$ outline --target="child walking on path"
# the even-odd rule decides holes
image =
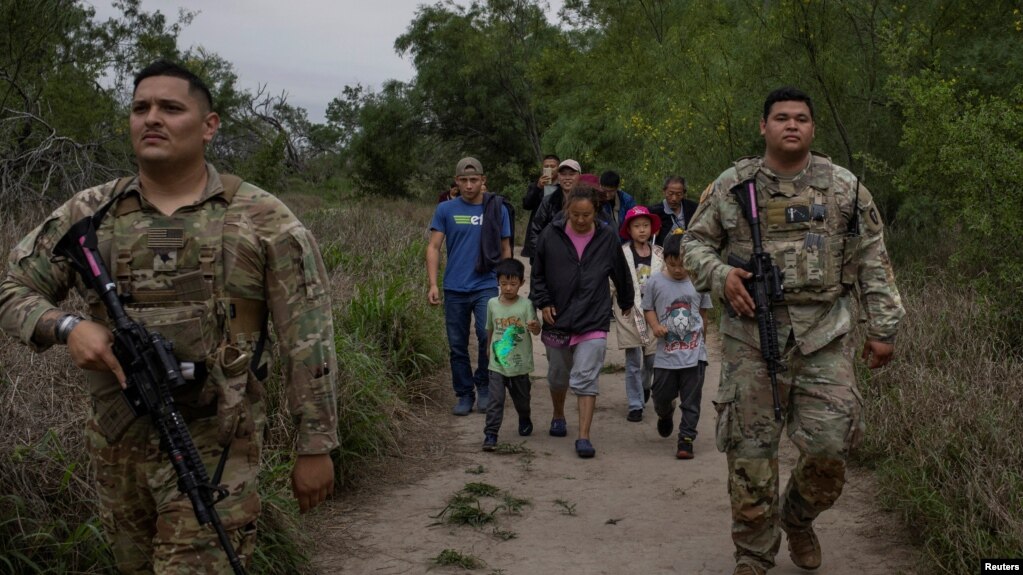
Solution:
[[[696,291],[683,264],[682,234],[674,234],[667,237],[664,243],[664,272],[651,277],[645,287],[642,304],[646,320],[658,341],[654,364],[654,380],[652,390],[654,408],[658,416],[657,431],[663,437],[670,437],[673,426],[674,399],[680,399],[681,420],[679,425],[677,459],[690,459],[694,458],[693,443],[697,434],[703,383],[703,371],[706,360],[705,338],[706,310],[712,307],[710,296]]]
[[[499,295],[487,301],[486,328],[489,343],[489,394],[490,402],[487,408],[482,449],[486,451],[496,450],[499,431],[503,421],[506,392],[510,395],[519,419],[518,433],[521,437],[532,434],[533,427],[530,415],[530,383],[529,374],[533,369],[533,351],[530,333],[539,335],[540,327],[532,302],[528,298],[519,297],[518,292],[524,281],[524,265],[516,259],[508,258],[497,263],[494,269],[498,279]]]
[[[627,420],[631,422],[642,422],[644,407],[650,394],[657,340],[650,331],[642,314],[634,313],[627,317],[617,308],[613,307],[619,349],[625,349],[625,383],[628,406]],[[641,309],[643,287],[650,277],[661,273],[663,266],[662,248],[653,244],[651,240],[659,231],[661,224],[660,219],[653,216],[646,206],[636,206],[627,211],[619,232],[620,237],[631,240],[622,246],[635,290],[635,310]],[[616,295],[612,288],[612,298]]]

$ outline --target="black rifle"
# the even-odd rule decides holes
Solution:
[[[760,232],[760,222],[756,198],[755,183],[752,179],[737,185],[730,190],[734,194],[750,226],[753,246],[753,252],[749,261],[744,261],[731,254],[728,259],[728,264],[751,273],[752,277],[743,281],[745,287],[754,301],[761,353],[766,363],[771,382],[775,421],[781,422],[782,417],[777,378],[777,374],[787,369],[781,358],[781,352],[778,340],[777,325],[772,308],[772,303],[784,301],[781,270],[773,264],[770,254],[764,252]]]
[[[223,456],[212,483],[185,422],[172,399],[171,390],[185,385],[179,362],[171,353],[172,345],[156,332],[150,332],[142,325],[128,317],[99,253],[94,218],[101,219],[105,209],[95,216],[88,216],[73,225],[53,250],[56,255],[67,258],[86,283],[100,296],[108,314],[115,321],[113,351],[126,376],[127,384],[122,394],[136,416],[149,415],[159,434],[161,450],[166,453],[177,476],[179,491],[188,496],[199,524],[213,526],[235,574],[244,575],[245,570],[213,506],[228,495],[228,490],[218,485],[225,458]]]

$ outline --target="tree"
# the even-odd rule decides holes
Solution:
[[[489,0],[483,3],[475,2],[466,9],[451,2],[422,7],[406,32],[395,41],[398,53],[411,55],[417,72],[414,90],[420,94],[424,108],[424,126],[429,133],[477,156],[488,166],[507,164],[518,166],[538,164],[543,154],[541,135],[546,125],[546,105],[538,99],[534,68],[545,48],[558,38],[557,30],[547,22],[543,11],[536,2],[525,0]]]
[[[140,60],[176,54],[176,37],[180,29],[191,17],[185,12],[171,25],[161,13],[142,12],[139,0],[123,0],[115,5],[122,9],[123,18],[94,22],[94,11],[77,0],[0,0],[0,88],[0,204],[32,200],[57,201],[77,190],[111,178],[130,167],[130,150],[125,137],[124,111],[126,71],[135,67]],[[108,72],[114,76],[113,87],[102,81]]]

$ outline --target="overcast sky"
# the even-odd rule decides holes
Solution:
[[[201,45],[231,62],[239,79],[239,87],[253,91],[265,83],[270,93],[288,92],[288,102],[306,109],[311,120],[321,122],[328,102],[339,94],[344,86],[359,83],[377,89],[387,79],[410,80],[415,74],[410,58],[399,58],[393,47],[395,39],[405,32],[419,5],[436,3],[414,0],[142,0],[142,10],[149,12],[160,11],[173,22],[181,8],[198,13],[191,25],[185,28],[179,38],[179,48]],[[118,14],[109,0],[84,0],[96,9],[98,19],[102,20]],[[555,22],[562,0],[551,0],[547,18]],[[470,0],[458,0],[457,4],[468,5]]]

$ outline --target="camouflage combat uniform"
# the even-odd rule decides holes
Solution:
[[[757,158],[744,158],[720,176],[706,191],[685,238],[685,262],[697,288],[724,302],[725,279],[732,267],[724,263],[731,254],[747,261],[753,250],[750,228],[730,188],[755,177],[764,249],[784,272],[785,302],[773,305],[778,324],[778,339],[789,369],[779,375],[779,389],[788,435],[801,453],[778,509],[778,449],[782,426],[774,421],[772,395],[766,365],[759,351],[759,336],[754,318],[722,316],[721,327],[724,343],[720,388],[714,403],[718,412],[716,447],[727,454],[736,560],[771,568],[780,544],[780,526],[791,532],[807,528],[819,513],[831,507],[843,489],[847,456],[862,434],[861,399],[855,383],[852,331],[856,292],[867,322],[867,338],[891,343],[904,312],[883,238],[883,223],[869,193],[848,170],[835,165],[826,157],[812,153],[809,167],[793,179],[778,178]],[[847,233],[853,212],[858,210],[858,233]]]
[[[252,356],[269,311],[281,351],[289,408],[298,425],[298,454],[324,454],[338,446],[336,427],[336,362],[327,278],[316,242],[285,205],[268,193],[230,176],[222,177],[207,163],[208,183],[199,201],[166,217],[140,196],[138,178],[109,183],[80,192],[53,213],[12,250],[7,276],[0,285],[0,321],[4,330],[39,352],[44,350],[31,340],[39,318],[75,288],[86,299],[93,321],[106,321],[104,307],[65,261],[52,255],[53,247],[71,225],[109,202],[116,189],[124,189],[98,228],[99,250],[121,295],[132,294],[125,305],[129,315],[172,342],[177,359],[208,367],[206,380],[175,392],[175,398],[211,477],[222,452],[218,436],[217,404],[208,395],[210,387],[226,380],[238,384],[244,395],[241,410],[245,424],[221,441],[230,448],[222,482],[231,492],[216,508],[243,561],[250,562],[255,542],[255,523],[260,511],[257,481],[265,415],[260,376],[265,376],[270,344],[257,362],[244,361],[229,379],[216,364],[217,355],[227,348]],[[112,374],[86,371],[91,401],[87,432],[105,527],[120,570],[126,573],[230,572],[230,568],[212,530],[198,526],[187,497],[177,491],[175,472],[159,449],[158,435],[147,418],[126,418],[118,384]]]

